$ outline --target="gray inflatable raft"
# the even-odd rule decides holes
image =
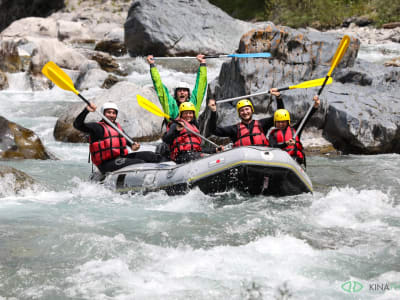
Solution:
[[[274,148],[255,146],[235,148],[219,153],[210,155],[194,161],[178,165],[173,162],[169,162],[156,164],[150,163],[131,165],[108,174],[101,180],[104,185],[118,192],[128,192],[133,191],[144,192],[164,190],[169,194],[180,194],[185,193],[194,187],[199,187],[202,192],[209,194],[227,191],[233,189],[254,195],[259,194],[281,196],[313,192],[311,181],[303,169],[284,151]],[[92,180],[100,181],[100,176],[92,176]]]

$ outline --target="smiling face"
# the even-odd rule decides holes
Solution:
[[[188,100],[189,94],[189,90],[186,88],[178,88],[176,91],[177,102],[178,101],[180,103],[186,102]]]
[[[278,129],[282,130],[286,129],[286,128],[288,125],[288,121],[276,121],[275,123],[275,127]]]
[[[183,111],[181,114],[181,118],[187,122],[191,123],[190,122],[194,119],[194,112],[192,111]]]
[[[252,119],[252,113],[253,115],[252,108],[249,106],[245,106],[239,109],[239,116],[242,120],[242,121],[246,122],[250,122]]]
[[[108,109],[104,110],[104,116],[108,119],[113,122],[115,122],[115,121],[117,117],[117,111],[114,109]]]

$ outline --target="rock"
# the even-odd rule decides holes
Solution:
[[[50,1],[44,0],[17,0],[19,1],[11,0],[2,0],[0,3],[0,32],[10,24],[14,21],[19,19],[24,18],[31,16],[46,17],[50,15],[51,13],[64,7],[64,0],[54,0]]]
[[[3,117],[0,116],[0,159],[12,159],[16,158],[23,159],[54,159],[55,157],[51,154],[47,152],[38,136],[32,131],[26,128],[22,127],[15,123],[9,121]]]
[[[214,54],[221,53],[231,53],[235,51],[237,47],[237,42],[242,34],[255,27],[253,24],[234,19],[217,7],[204,0],[179,0],[181,1],[169,0],[160,1],[154,0],[138,0],[133,2],[129,10],[127,19],[124,26],[125,30],[125,44],[131,56],[141,56],[152,54],[155,56],[165,56],[194,55],[200,53]]]
[[[91,40],[92,38],[88,28],[87,28],[80,22],[67,21],[63,20],[59,20],[58,22],[57,20],[57,27],[58,31],[57,36],[60,41],[69,40],[77,41],[78,40]]]
[[[31,177],[25,173],[14,168],[2,165],[0,165],[0,176],[1,180],[0,191],[0,197],[4,197],[17,194],[26,189],[33,188],[37,184],[35,180]]]
[[[24,71],[23,65],[19,56],[19,53],[17,48],[17,44],[11,41],[0,41],[0,70],[4,72],[13,73]]]
[[[78,80],[76,84],[76,88],[79,90],[84,90],[97,87],[102,86],[104,82],[107,78],[108,77],[108,73],[102,70],[98,69],[90,69],[81,77]]]
[[[0,70],[0,90],[3,90],[8,88],[8,80],[6,74],[4,73]]]
[[[313,126],[322,130],[324,138],[330,142],[334,148],[345,153],[366,154],[389,153],[400,153],[400,100],[398,96],[400,92],[400,71],[393,67],[385,67],[356,59],[360,43],[352,36],[350,45],[341,62],[333,71],[333,84],[326,86],[321,96],[321,107],[309,122],[305,128]],[[239,46],[240,52],[271,52],[274,58],[266,60],[234,59],[223,64],[218,78],[209,84],[209,97],[215,97],[217,100],[266,91],[273,87],[282,87],[294,85],[308,80],[325,77],[330,67],[332,58],[338,46],[341,37],[308,29],[293,30],[289,28],[270,25],[263,30],[254,30],[243,36]],[[305,113],[312,102],[312,98],[318,90],[316,87],[309,89],[295,89],[282,93],[286,109],[290,110],[293,123],[297,122]],[[275,108],[275,103],[269,106],[269,97],[259,96],[252,99],[259,118],[271,115]],[[220,111],[235,117],[234,103],[220,104]],[[222,123],[236,123],[238,118],[231,118]]]
[[[388,67],[389,66],[400,67],[400,57],[396,57],[398,58],[393,58],[393,59],[388,61],[383,64]]]
[[[118,40],[103,40],[96,44],[95,49],[97,51],[101,51],[106,52],[112,55],[117,57],[125,55],[127,52],[126,48],[124,43]]]
[[[109,89],[96,96],[95,104],[100,108],[103,103],[110,101],[115,102],[118,106],[120,110],[118,114],[118,121],[126,133],[135,140],[140,141],[153,141],[159,139],[161,135],[160,130],[163,118],[156,116],[140,107],[137,102],[136,95],[139,94],[151,101],[160,107],[155,91],[152,87],[142,87],[130,82],[123,81],[117,83]],[[74,104],[67,108],[58,120],[54,129],[54,135],[57,140],[67,142],[86,142],[88,138],[83,138],[83,134],[78,136],[82,138],[77,138],[77,132],[73,127],[73,123],[75,119],[85,106],[83,102],[80,104]],[[96,122],[100,120],[98,113],[90,113],[85,120],[87,122]]]
[[[368,26],[369,25],[373,23],[373,20],[371,19],[367,16],[354,16],[356,17],[351,17],[342,22],[342,26],[345,27],[349,27],[352,23],[360,27]]]
[[[58,34],[57,21],[51,18],[29,17],[31,18],[25,18],[14,22],[8,27],[3,31],[2,31],[0,35],[3,40],[10,40],[21,39],[24,37],[57,38]]]
[[[119,82],[118,78],[116,76],[112,75],[108,75],[108,76],[101,87],[107,89],[111,88],[114,85],[118,82]]]
[[[386,29],[393,29],[399,27],[400,27],[400,22],[393,22],[391,23],[387,23],[382,25],[383,28]]]
[[[109,54],[103,52],[99,52],[97,51],[95,52],[94,52],[91,58],[93,60],[98,62],[102,70],[103,70],[107,72],[112,72],[118,75],[125,76],[129,75],[121,70],[119,65],[115,59]]]

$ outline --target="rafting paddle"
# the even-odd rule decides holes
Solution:
[[[139,105],[146,110],[158,116],[163,117],[170,121],[177,124],[182,125],[182,124],[177,121],[173,119],[171,119],[169,115],[164,113],[161,109],[149,100],[140,95],[136,95],[137,99]],[[183,127],[189,132],[203,139],[209,143],[217,148],[221,148],[221,147],[210,140],[206,138],[200,134],[193,131],[188,128],[184,125]]]
[[[59,67],[53,62],[49,61],[42,69],[42,73],[55,84],[62,89],[73,92],[81,98],[86,104],[90,106],[89,101],[82,96],[75,88],[73,84],[72,79]],[[127,140],[130,145],[136,144],[132,140],[113,123],[100,112],[96,111],[97,114],[102,117],[103,120],[114,129]]]
[[[323,85],[324,82],[326,78],[318,78],[320,79],[316,79],[308,81],[303,82],[299,84],[287,87],[281,88],[278,89],[279,92],[282,91],[293,89],[314,87]],[[231,98],[218,100],[215,102],[220,103],[221,103],[233,101],[252,97],[268,94],[271,92],[267,91],[264,91],[266,92],[263,92],[247,95]],[[331,84],[332,82],[332,78],[329,78],[326,84]]]
[[[335,67],[337,66],[344,55],[349,45],[350,41],[350,37],[346,34],[342,39],[332,59],[331,63],[331,67],[326,76],[323,84],[319,90],[318,93],[318,97],[322,92],[322,91],[330,78],[331,75]],[[300,132],[314,105],[311,105],[306,114],[302,120],[294,136],[293,135],[293,139],[294,141],[297,135],[299,131]]]
[[[226,57],[235,58],[270,58],[271,54],[267,52],[263,52],[265,53],[241,53],[214,55],[208,55],[204,56],[205,59],[214,58],[228,58]],[[188,56],[184,56],[180,57],[154,57],[155,60],[159,60],[164,59],[162,60],[175,59],[195,58],[197,57]]]

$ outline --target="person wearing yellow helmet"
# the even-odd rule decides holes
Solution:
[[[289,112],[285,109],[278,109],[274,114],[274,124],[275,128],[270,131],[268,138],[271,147],[279,148],[286,151],[300,164],[306,164],[305,155],[303,151],[303,147],[300,138],[304,125],[298,133],[297,130],[304,118],[304,116],[300,121],[293,125],[292,126]],[[306,120],[304,120],[304,124],[308,121],[318,108],[320,104],[320,100],[317,95],[313,97],[314,105],[311,111]]]
[[[191,133],[194,132],[200,134],[195,116],[196,109],[194,104],[190,102],[183,102],[179,107],[179,118],[173,123],[169,127],[161,140],[170,146],[170,151],[171,159],[177,163],[182,163],[201,158],[203,152],[208,153],[215,153],[217,149],[206,148],[202,147],[202,140],[198,135]]]
[[[236,110],[241,121],[235,125],[226,126],[226,127],[217,126],[217,117],[216,112],[212,112],[210,119],[210,130],[212,134],[221,137],[229,137],[233,143],[233,147],[256,145],[267,146],[269,145],[268,141],[265,135],[273,125],[273,117],[264,118],[259,120],[253,120],[254,108],[253,103],[248,99],[244,99],[237,102],[236,106]],[[277,105],[278,108],[285,108],[279,92],[276,88],[270,89],[270,94],[276,97]]]
[[[101,173],[111,172],[126,166],[133,164],[149,162],[160,162],[162,158],[158,155],[150,151],[144,151],[128,153],[127,147],[128,143],[127,139],[105,121],[101,120],[98,122],[83,122],[90,112],[94,112],[97,108],[95,104],[91,102],[76,118],[73,125],[76,129],[89,134],[89,149],[92,162],[97,166]],[[122,126],[116,121],[119,111],[118,106],[112,102],[105,102],[101,108],[101,112],[106,118],[117,126],[119,130],[123,132]],[[135,142],[130,146],[133,152],[139,150],[140,144]]]
[[[179,105],[184,102],[190,102],[194,104],[195,108],[195,114],[197,118],[207,87],[207,75],[206,60],[204,55],[198,54],[196,57],[200,64],[197,74],[195,86],[191,92],[188,84],[184,82],[179,82],[174,89],[174,96],[170,95],[169,91],[163,84],[159,73],[155,65],[155,61],[152,55],[147,55],[147,61],[150,66],[150,72],[154,87],[163,110],[167,114],[173,119],[177,118],[179,114]]]

